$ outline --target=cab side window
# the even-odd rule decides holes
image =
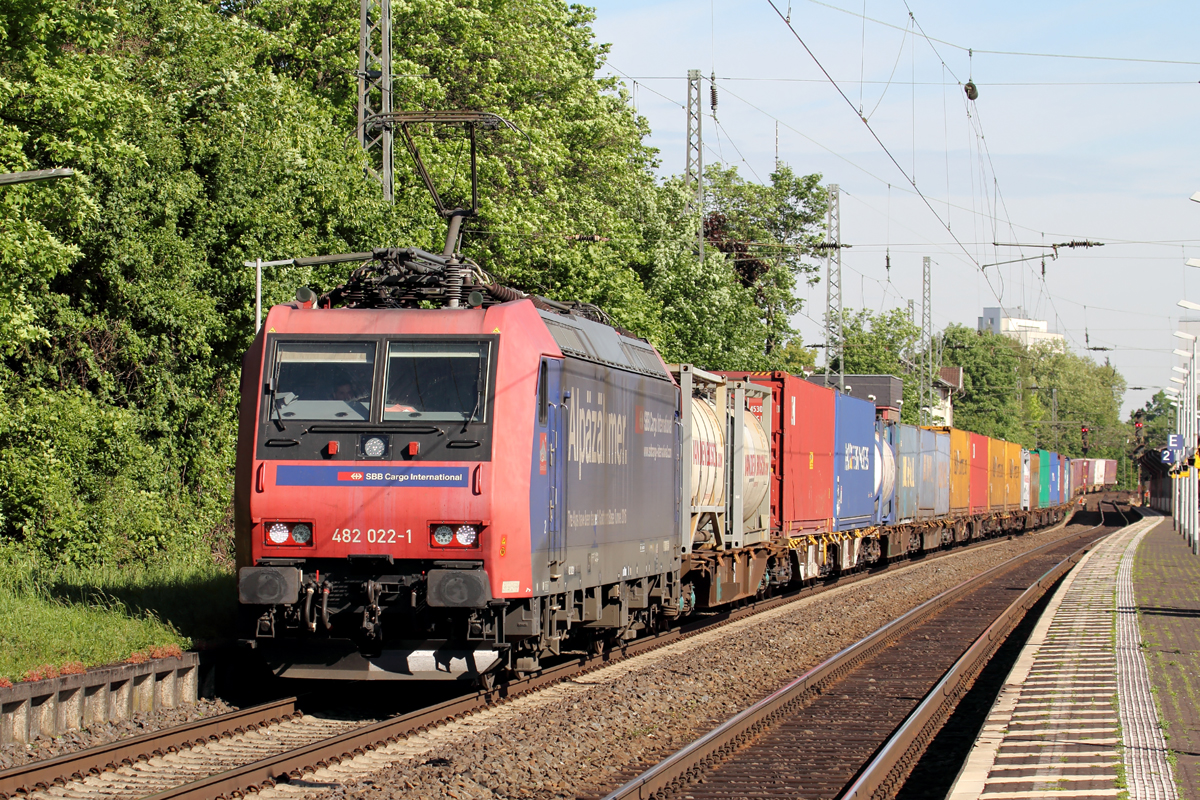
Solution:
[[[548,418],[548,361],[542,360],[540,365],[538,389],[538,418],[539,424],[543,426],[547,424]]]

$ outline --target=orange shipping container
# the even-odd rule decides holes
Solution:
[[[1007,443],[1000,439],[988,438],[989,462],[988,478],[989,484],[989,505],[993,511],[1002,511],[1007,510],[1006,491],[1007,470],[1006,451]]]
[[[1007,474],[1005,485],[1005,509],[1009,511],[1020,509],[1022,494],[1022,449],[1019,443],[1005,442],[1005,458]]]
[[[968,432],[950,428],[942,428],[950,433],[951,465],[950,488],[950,514],[968,514],[969,499],[971,455],[970,436]]]

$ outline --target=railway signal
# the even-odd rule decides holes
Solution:
[[[1089,448],[1089,442],[1088,438],[1089,434],[1089,426],[1085,424],[1081,427],[1082,449],[1083,456],[1087,455]]]

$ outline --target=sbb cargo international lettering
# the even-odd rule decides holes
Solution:
[[[464,487],[468,485],[468,469],[461,467],[393,467],[357,470],[349,470],[333,466],[278,465],[276,469],[276,486],[365,486],[388,487]]]

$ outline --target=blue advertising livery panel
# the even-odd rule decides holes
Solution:
[[[871,402],[838,393],[835,403],[835,457],[834,530],[846,530],[872,525],[876,509],[875,460],[876,441],[875,436],[875,407]]]

